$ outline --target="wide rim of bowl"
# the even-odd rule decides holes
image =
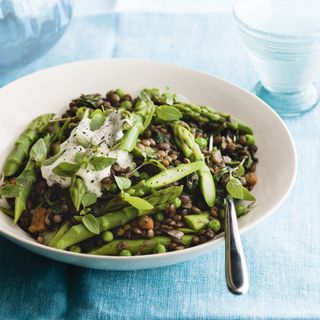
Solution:
[[[26,81],[36,75],[44,74],[50,70],[59,69],[63,70],[65,66],[87,63],[111,63],[115,61],[134,63],[143,63],[169,67],[178,71],[187,71],[196,75],[210,79],[214,79],[221,83],[229,89],[234,89],[239,90],[241,94],[248,95],[255,99],[275,117],[280,123],[285,131],[294,155],[293,164],[294,169],[287,189],[280,200],[268,211],[261,217],[247,225],[240,228],[240,233],[246,232],[264,220],[277,210],[286,199],[293,188],[296,179],[297,171],[297,154],[293,139],[291,134],[281,117],[266,103],[252,93],[236,85],[217,76],[211,74],[185,67],[159,61],[144,59],[120,58],[110,58],[106,59],[91,59],[81,60],[69,63],[61,64],[36,71],[11,82],[0,89],[0,96],[4,89],[13,86],[18,82]],[[118,262],[123,261],[131,262],[136,261],[159,259],[166,257],[175,257],[188,254],[205,252],[220,244],[224,241],[223,233],[218,234],[217,237],[205,243],[189,248],[177,251],[166,252],[164,255],[154,254],[128,257],[124,256],[117,256],[97,255],[82,253],[77,253],[54,248],[37,243],[35,240],[23,238],[6,230],[0,224],[0,234],[9,239],[13,239],[26,245],[42,251],[46,251],[65,256],[76,257],[87,260]]]
[[[257,28],[255,28],[244,22],[239,16],[237,12],[237,9],[240,4],[241,0],[235,0],[232,11],[235,19],[240,26],[248,30],[249,31],[268,38],[271,36],[275,38],[276,39],[298,40],[302,43],[313,42],[316,38],[320,38],[320,31],[316,32],[309,36],[303,35],[302,36],[296,35],[291,35],[279,34],[272,32],[263,31]],[[272,42],[269,38],[268,41]]]

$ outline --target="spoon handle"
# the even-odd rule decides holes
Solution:
[[[225,238],[226,242],[225,253],[225,265],[226,279],[228,287],[231,292],[235,294],[243,294],[248,290],[249,286],[248,272],[241,242],[240,237],[239,229],[238,228],[236,212],[234,202],[232,198],[228,195],[227,200],[225,216]]]

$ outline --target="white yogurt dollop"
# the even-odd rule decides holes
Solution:
[[[117,158],[117,163],[120,167],[125,168],[129,167],[132,162],[132,156],[128,152],[118,149],[110,150],[123,135],[122,129],[123,119],[121,119],[121,114],[117,112],[113,112],[108,116],[103,124],[98,130],[92,131],[90,128],[90,123],[91,119],[87,118],[83,119],[71,133],[69,138],[61,144],[60,150],[62,154],[54,163],[48,166],[42,166],[41,169],[42,177],[46,180],[48,185],[59,184],[61,187],[66,188],[70,186],[71,181],[71,177],[62,177],[53,173],[52,170],[62,162],[75,163],[75,154],[78,152],[83,152],[87,149],[77,143],[77,137],[81,137],[87,140],[93,145],[98,146],[98,152],[94,155],[100,157],[105,156]],[[90,165],[86,168],[80,168],[76,175],[83,179],[89,192],[94,192],[99,198],[102,194],[101,189],[101,180],[106,177],[110,176],[111,166],[106,167],[103,170],[97,171]]]

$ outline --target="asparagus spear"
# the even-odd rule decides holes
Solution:
[[[125,151],[131,152],[136,145],[139,136],[149,125],[152,119],[155,109],[155,107],[151,99],[147,93],[142,91],[138,100],[134,107],[133,114],[132,126],[126,131],[119,145],[119,148]]]
[[[141,254],[149,254],[153,253],[157,245],[161,244],[166,247],[170,244],[171,240],[169,237],[159,236],[149,240],[140,239],[138,240],[114,240],[103,246],[99,248],[92,250],[88,253],[96,255],[118,255],[119,251],[117,248],[119,243],[124,242],[128,243],[127,249],[133,254],[138,252]],[[190,246],[193,235],[184,235],[181,241],[184,246]]]
[[[149,89],[144,89],[152,99],[158,103],[163,104],[167,104],[168,102],[167,98],[171,97],[173,104],[172,106],[179,110],[183,115],[185,117],[200,122],[209,123],[214,126],[219,127],[222,125],[230,128],[237,129],[243,134],[253,134],[253,129],[246,124],[235,118],[230,119],[229,114],[218,112],[211,107],[195,105],[190,103],[186,101],[182,101],[179,99],[179,95],[166,92],[161,94],[159,90],[154,88]]]
[[[36,165],[34,161],[30,160],[29,160],[24,170],[17,179],[16,182],[19,186],[19,192],[15,199],[14,214],[14,223],[15,225],[18,221],[23,211],[26,209],[27,203],[28,198],[32,190],[33,184],[35,183],[36,179]]]
[[[198,161],[185,164],[180,164],[179,166],[171,168],[172,169],[165,170],[147,180],[143,180],[126,191],[131,195],[142,196],[154,189],[157,189],[168,185],[179,180],[192,173],[199,170],[204,165],[203,161]]]
[[[182,193],[183,186],[174,186],[154,191],[152,194],[143,199],[147,201],[154,206],[161,208],[162,204],[170,203],[178,197]],[[127,202],[123,201],[118,197],[115,197],[106,204],[97,206],[92,208],[92,209],[97,215],[101,215],[110,212],[123,208],[128,205]]]
[[[45,114],[36,118],[32,121],[24,132],[19,136],[14,145],[14,147],[8,156],[6,160],[3,168],[3,172],[5,176],[11,176],[15,174],[18,170],[23,162],[23,161],[27,156],[32,145],[37,139],[39,135],[48,125],[54,114]]]
[[[103,232],[124,224],[141,215],[140,211],[133,207],[127,207],[104,215],[97,218],[98,224],[99,222],[100,232]],[[82,224],[78,224],[70,228],[57,242],[49,245],[60,249],[64,249],[72,245],[95,236],[95,234],[91,232]],[[178,187],[169,187],[169,188],[156,191],[151,195],[144,199],[149,202],[155,207],[150,210],[143,211],[143,214],[153,213],[154,211],[164,209],[167,204],[171,202],[182,193],[182,186]]]
[[[253,134],[253,131],[251,127],[239,120],[235,118],[229,119],[228,114],[218,113],[213,109],[209,107],[205,106],[201,106],[190,104],[185,104],[179,103],[172,106],[176,108],[182,113],[184,117],[196,120],[197,122],[201,122],[214,124],[219,125],[223,124],[227,127],[234,129],[238,129],[242,134]]]
[[[119,243],[124,242],[128,244],[127,250],[128,250],[133,254],[139,252],[142,254],[148,254],[152,253],[157,245],[160,244],[167,246],[170,244],[171,240],[169,237],[163,237],[159,236],[149,240],[140,239],[138,240],[114,240],[103,246],[99,248],[90,251],[89,254],[102,255],[118,255],[119,251],[117,248]]]
[[[210,170],[204,161],[204,156],[190,131],[178,123],[173,125],[173,130],[176,141],[177,144],[184,153],[187,158],[192,157],[203,164],[197,171],[200,178],[200,188],[205,200],[209,207],[213,207],[215,200],[215,193],[216,193],[214,181]]]

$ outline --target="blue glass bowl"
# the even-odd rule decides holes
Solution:
[[[65,31],[72,17],[72,0],[0,0],[0,75],[8,73],[35,60],[41,56],[53,46]]]

